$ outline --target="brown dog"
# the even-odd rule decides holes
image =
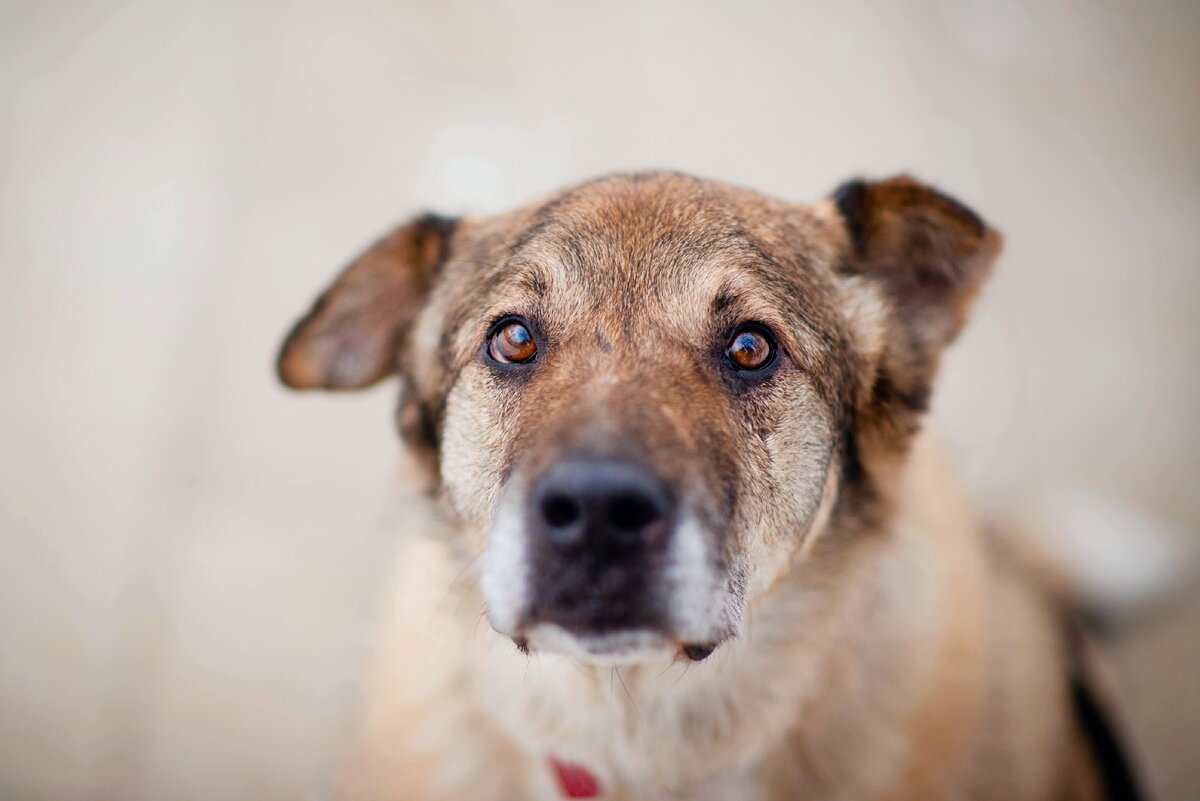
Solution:
[[[954,339],[1001,246],[999,236],[961,204],[909,178],[845,184],[831,199],[806,207],[679,174],[645,173],[598,179],[507,215],[483,219],[418,218],[389,234],[351,265],[291,332],[279,359],[279,374],[289,387],[353,389],[397,372],[402,382],[399,428],[437,490],[423,534],[406,543],[383,661],[372,685],[368,742],[352,776],[354,797],[401,799],[997,799],[1020,801],[1097,798],[1131,789],[1106,747],[1052,601],[985,540],[921,427],[942,350]]]

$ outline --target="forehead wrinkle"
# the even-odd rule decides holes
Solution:
[[[634,280],[659,273],[654,267],[684,265],[716,250],[729,251],[731,243],[749,247],[748,237],[718,209],[696,205],[694,198],[679,198],[668,193],[613,191],[577,195],[561,203],[548,205],[538,216],[539,221],[518,241],[522,249],[536,244],[552,248],[558,252],[560,260],[578,270],[581,277],[594,278],[599,283],[607,279]]]
[[[547,220],[538,224],[512,248],[511,264],[527,270],[539,270],[547,291],[552,288],[556,280],[577,285],[582,283],[585,287],[595,283],[593,274],[599,271],[593,265],[603,265],[608,261],[600,245],[601,233],[581,231],[561,220]]]

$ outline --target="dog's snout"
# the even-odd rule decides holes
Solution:
[[[548,546],[563,554],[587,549],[595,554],[614,558],[637,555],[662,544],[666,536],[671,510],[670,495],[663,480],[645,468],[615,460],[573,460],[555,464],[539,480],[532,494],[533,514]]]

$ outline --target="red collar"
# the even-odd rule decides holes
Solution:
[[[593,773],[580,764],[563,761],[551,756],[548,760],[557,780],[560,791],[565,798],[597,798],[600,794],[600,783]]]

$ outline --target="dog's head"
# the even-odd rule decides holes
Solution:
[[[402,382],[400,431],[433,467],[449,509],[463,532],[459,551],[476,565],[491,625],[523,646],[571,653],[592,662],[629,661],[679,653],[698,660],[739,630],[746,607],[809,550],[835,509],[861,518],[881,502],[883,473],[899,462],[924,410],[940,353],[960,329],[967,308],[999,248],[999,238],[967,207],[909,178],[847,183],[829,199],[806,207],[729,186],[674,174],[648,173],[595,180],[513,213],[485,219],[417,218],[385,237],[350,265],[290,333],[279,358],[279,375],[289,387],[351,389],[398,372]]]

